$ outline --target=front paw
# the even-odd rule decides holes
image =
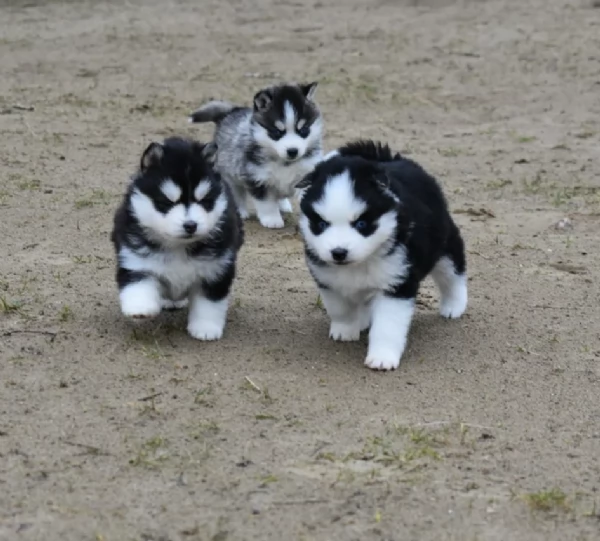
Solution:
[[[208,320],[203,319],[201,320],[189,321],[187,331],[193,338],[204,341],[210,341],[219,340],[223,334],[223,326],[218,323]]]
[[[440,313],[442,317],[453,319],[460,318],[466,310],[467,304],[467,296],[466,291],[442,299],[440,306]]]
[[[247,220],[250,216],[248,209],[244,207],[245,208],[238,208],[238,212],[242,220]]]
[[[382,371],[387,371],[397,369],[400,363],[400,356],[391,351],[380,350],[376,352],[368,354],[364,364],[370,369]]]
[[[333,340],[338,341],[356,341],[360,339],[360,327],[355,323],[335,322],[331,322],[330,331],[329,335]]]
[[[161,300],[158,293],[148,288],[135,285],[131,285],[126,287],[121,291],[120,296],[121,311],[127,317],[135,319],[146,319],[156,317],[161,311]]]
[[[288,213],[293,213],[293,208],[291,203],[289,199],[285,198],[286,199],[281,199],[279,202],[279,207],[281,212]]]
[[[281,215],[272,215],[262,216],[258,215],[259,221],[263,227],[273,229],[280,229],[284,227],[284,221]]]

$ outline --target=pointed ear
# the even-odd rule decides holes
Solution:
[[[145,150],[142,156],[140,166],[142,171],[144,172],[150,168],[156,166],[160,164],[164,155],[164,149],[162,145],[153,141]]]
[[[308,101],[312,100],[316,91],[318,84],[318,82],[310,82],[312,83],[305,84],[301,84],[299,85],[302,92]]]
[[[201,153],[204,159],[206,159],[209,163],[214,164],[216,156],[217,150],[217,145],[213,142],[209,142],[203,146]]]
[[[265,113],[269,108],[272,102],[273,97],[270,89],[264,89],[255,94],[253,101],[254,103],[254,111],[260,113]]]

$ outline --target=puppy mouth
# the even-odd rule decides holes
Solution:
[[[332,261],[332,264],[336,266],[346,266],[352,263],[353,262],[349,260],[346,260],[342,261]]]

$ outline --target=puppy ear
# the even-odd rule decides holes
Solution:
[[[312,100],[316,91],[318,84],[318,82],[310,82],[312,83],[305,84],[301,84],[299,85],[302,92],[308,101]]]
[[[142,172],[146,172],[149,168],[157,166],[161,163],[164,155],[164,149],[162,145],[153,141],[145,150],[142,156],[140,165]]]
[[[202,147],[201,154],[206,161],[210,162],[208,163],[214,164],[216,156],[217,150],[218,150],[216,142],[209,142]]]
[[[260,113],[266,112],[269,108],[272,102],[273,97],[270,89],[264,89],[256,93],[253,100],[254,104],[254,111]]]

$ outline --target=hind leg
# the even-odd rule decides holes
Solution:
[[[443,317],[450,318],[458,318],[465,312],[468,300],[466,266],[464,243],[457,227],[455,225],[448,241],[446,253],[439,259],[431,273],[432,277],[439,289],[441,294],[440,309],[440,313]]]

